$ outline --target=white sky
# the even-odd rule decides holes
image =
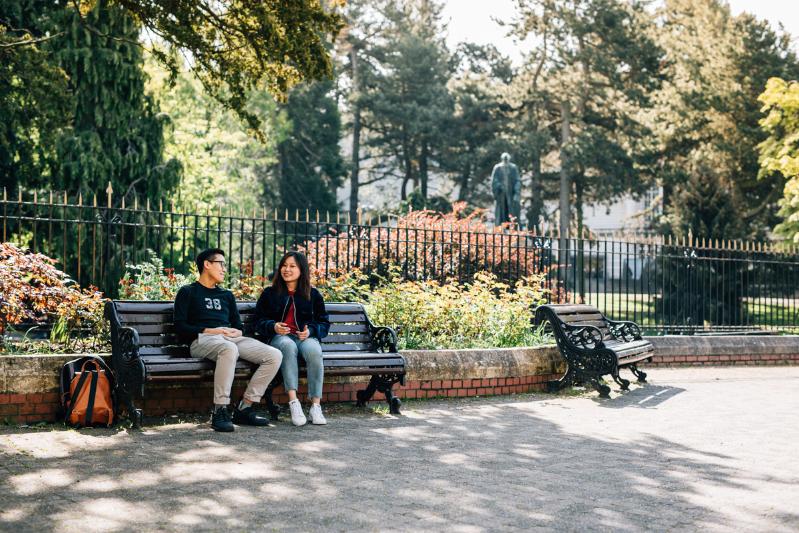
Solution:
[[[448,31],[448,44],[453,47],[460,42],[467,41],[481,44],[492,43],[503,53],[511,57],[516,65],[520,62],[523,46],[516,43],[510,38],[505,36],[506,30],[490,19],[495,18],[511,21],[515,13],[515,0],[447,0],[444,9],[444,21],[449,20]],[[775,29],[780,22],[792,36],[794,48],[799,51],[799,0],[728,0],[734,15],[745,11],[753,14],[762,19],[767,19]]]

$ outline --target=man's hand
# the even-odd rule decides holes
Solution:
[[[290,331],[290,328],[283,322],[276,322],[275,325],[275,330],[276,334],[283,335],[288,335]]]
[[[227,335],[227,330],[230,328],[205,328],[202,333],[210,335]]]
[[[242,332],[241,330],[234,328],[221,328],[225,330],[224,336],[231,338],[234,338],[241,337],[243,333]]]
[[[304,340],[308,338],[310,334],[307,324],[302,331],[297,331],[297,335],[300,340]]]

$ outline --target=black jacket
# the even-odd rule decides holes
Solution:
[[[329,317],[326,311],[323,298],[317,289],[311,287],[311,297],[310,301],[298,294],[294,294],[294,306],[297,326],[300,331],[307,325],[311,336],[320,340],[327,336],[330,326]],[[285,322],[285,314],[289,307],[289,294],[279,294],[271,287],[266,287],[258,300],[256,306],[255,331],[268,342],[275,336],[275,322]]]

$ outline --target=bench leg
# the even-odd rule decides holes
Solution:
[[[128,413],[128,417],[131,421],[133,429],[141,429],[142,419],[143,417],[142,410],[135,407],[132,394],[123,386],[118,386],[117,394],[118,396],[118,405],[124,404]]]
[[[393,384],[401,380],[398,376],[393,376],[373,375],[366,389],[362,390],[356,392],[357,402],[357,406],[361,407],[365,407],[366,403],[372,398],[375,392],[379,392],[384,393],[389,406],[390,413],[397,415],[401,414],[400,410],[401,404],[400,398],[394,396],[392,390]]]
[[[592,385],[599,394],[600,397],[605,398],[610,398],[610,387],[600,382],[598,378],[592,376],[589,380]]]
[[[628,367],[631,371],[636,377],[639,383],[646,383],[646,378],[647,374],[644,372],[638,369],[636,364],[635,366],[634,364]]]
[[[357,397],[356,405],[359,407],[365,407],[367,402],[372,398],[377,389],[378,385],[378,376],[372,376],[369,383],[365,389],[356,391],[356,399]]]
[[[619,373],[618,368],[612,375],[615,382],[620,385],[621,389],[625,391],[629,390],[629,386],[630,382],[619,375]]]
[[[575,384],[575,379],[576,375],[571,365],[569,365],[566,374],[562,378],[558,380],[554,380],[546,382],[546,386],[547,392],[551,393],[555,393],[567,387],[571,386]]]
[[[279,371],[276,376],[268,386],[264,394],[264,398],[271,421],[277,421],[281,410],[280,406],[274,403],[273,398],[273,390],[282,383],[282,376]]]

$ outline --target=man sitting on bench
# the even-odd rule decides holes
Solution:
[[[260,401],[264,393],[281,366],[282,354],[278,349],[242,335],[243,327],[234,296],[231,291],[218,287],[224,280],[226,269],[224,253],[221,249],[209,249],[201,252],[196,258],[199,276],[198,281],[180,288],[176,296],[174,308],[174,321],[179,338],[190,345],[191,357],[206,358],[216,362],[214,377],[214,408],[210,424],[215,431],[234,432],[234,424],[260,426],[268,425],[267,418],[257,415],[251,405]],[[234,410],[232,418],[227,410],[238,357],[259,365],[248,385],[243,398]]]

